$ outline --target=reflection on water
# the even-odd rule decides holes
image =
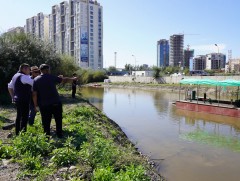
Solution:
[[[169,181],[216,181],[225,180],[238,181],[240,177],[240,120],[236,118],[222,116],[188,111],[176,109],[176,107],[171,103],[178,99],[178,94],[170,92],[163,92],[151,90],[128,89],[102,88],[83,88],[81,91],[84,97],[104,112],[112,119],[116,121],[123,129],[132,141],[136,143],[138,148],[147,154],[151,156],[152,159],[159,160],[160,171]]]

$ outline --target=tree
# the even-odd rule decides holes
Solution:
[[[39,66],[41,64],[45,63],[51,65],[51,71],[55,74],[60,62],[60,58],[58,54],[56,54],[54,48],[51,44],[38,39],[30,35],[23,33],[5,33],[0,36],[0,81],[0,94],[7,92],[7,84],[11,79],[14,74],[18,71],[20,64],[24,63],[28,63],[30,66],[35,65]]]
[[[109,72],[112,72],[117,71],[116,67],[112,66],[111,65],[108,69]]]
[[[156,66],[153,67],[154,74],[153,72],[153,77],[156,79],[160,77],[160,74],[161,68],[160,68]]]
[[[74,61],[74,58],[72,56],[66,55],[61,55],[60,57],[60,61],[59,66],[58,66],[56,71],[57,71],[58,74],[61,74],[65,76],[72,76],[72,74],[76,72],[79,68]]]

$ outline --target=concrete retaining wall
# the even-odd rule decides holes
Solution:
[[[145,77],[123,76],[109,76],[110,81],[114,83],[121,82],[130,82],[147,83],[163,83],[174,84],[178,84],[180,80],[184,78],[185,79],[212,79],[218,81],[229,79],[237,80],[240,81],[240,76],[170,76],[164,77],[157,79],[157,80],[152,77]]]

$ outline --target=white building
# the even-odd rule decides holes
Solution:
[[[34,16],[26,20],[25,31],[25,33],[31,34],[43,40],[48,40],[49,36],[49,19],[48,15],[44,15],[41,11],[41,13],[38,13],[37,16]]]
[[[225,69],[226,59],[226,55],[221,53],[210,53],[212,54],[207,54],[206,57],[206,70],[216,70]]]
[[[152,77],[153,75],[153,71],[132,71],[131,74],[132,76],[143,77]]]
[[[52,7],[52,12],[49,16],[50,20],[49,36],[50,40],[54,45],[58,52],[68,54],[74,57],[76,62],[79,66],[84,68],[99,69],[103,69],[103,42],[102,44],[103,35],[102,7],[97,1],[90,0],[69,0],[69,2],[65,1],[61,3]]]
[[[71,0],[67,1],[64,1],[57,5],[52,6],[51,14],[47,15],[41,13],[26,20],[25,32],[31,34],[40,38],[41,39],[47,39],[53,44],[55,48],[58,53],[67,54],[73,56],[77,64],[78,65],[83,68],[99,69],[103,68],[103,25],[102,16],[103,18],[102,6],[95,0]]]
[[[230,59],[228,63],[226,64],[225,68],[225,72],[238,72],[239,74],[240,70],[240,58],[236,58],[234,59]]]

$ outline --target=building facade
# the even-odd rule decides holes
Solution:
[[[6,32],[11,33],[23,33],[24,31],[24,27],[19,27],[21,26],[17,27],[16,27],[8,29],[8,31]]]
[[[25,31],[25,33],[34,35],[34,36],[43,40],[48,40],[49,38],[49,17],[48,15],[44,15],[41,11],[41,13],[38,13],[37,16],[34,16],[26,20]]]
[[[178,66],[183,67],[183,61],[184,57],[183,53],[184,41],[184,35],[182,34],[175,34],[171,36],[170,37],[170,47],[169,64],[171,66]]]
[[[226,55],[221,53],[209,53],[211,54],[207,54],[206,57],[206,70],[218,70],[225,69],[226,59]]]
[[[27,33],[29,33],[42,39],[46,37],[53,45],[56,51],[56,52],[73,56],[76,64],[83,68],[98,69],[103,69],[103,19],[103,9],[101,5],[95,0],[70,0],[68,1],[64,1],[57,5],[52,6],[51,14],[47,15],[47,16],[40,13],[36,16],[33,17],[26,20],[25,31]]]
[[[157,66],[160,67],[164,67],[169,66],[169,41],[164,39],[162,39],[158,41],[157,44]]]
[[[52,7],[52,14],[49,15],[50,19],[49,37],[51,42],[53,43],[57,51],[64,54],[68,54],[74,57],[75,60],[78,65],[83,68],[99,69],[103,69],[103,42],[102,44],[103,35],[102,7],[97,1],[89,0],[70,0],[69,2],[65,1],[61,3]]]
[[[192,49],[187,49],[185,50],[184,51],[184,55],[183,68],[189,68],[190,64],[190,58],[193,57],[194,57],[194,50]]]
[[[235,72],[239,73],[240,71],[240,58],[236,58],[232,59],[229,59],[229,60],[225,67],[225,72],[232,72],[230,73]]]
[[[194,57],[192,63],[193,61],[192,69],[193,71],[198,70],[205,70],[206,68],[206,55],[201,55]]]

